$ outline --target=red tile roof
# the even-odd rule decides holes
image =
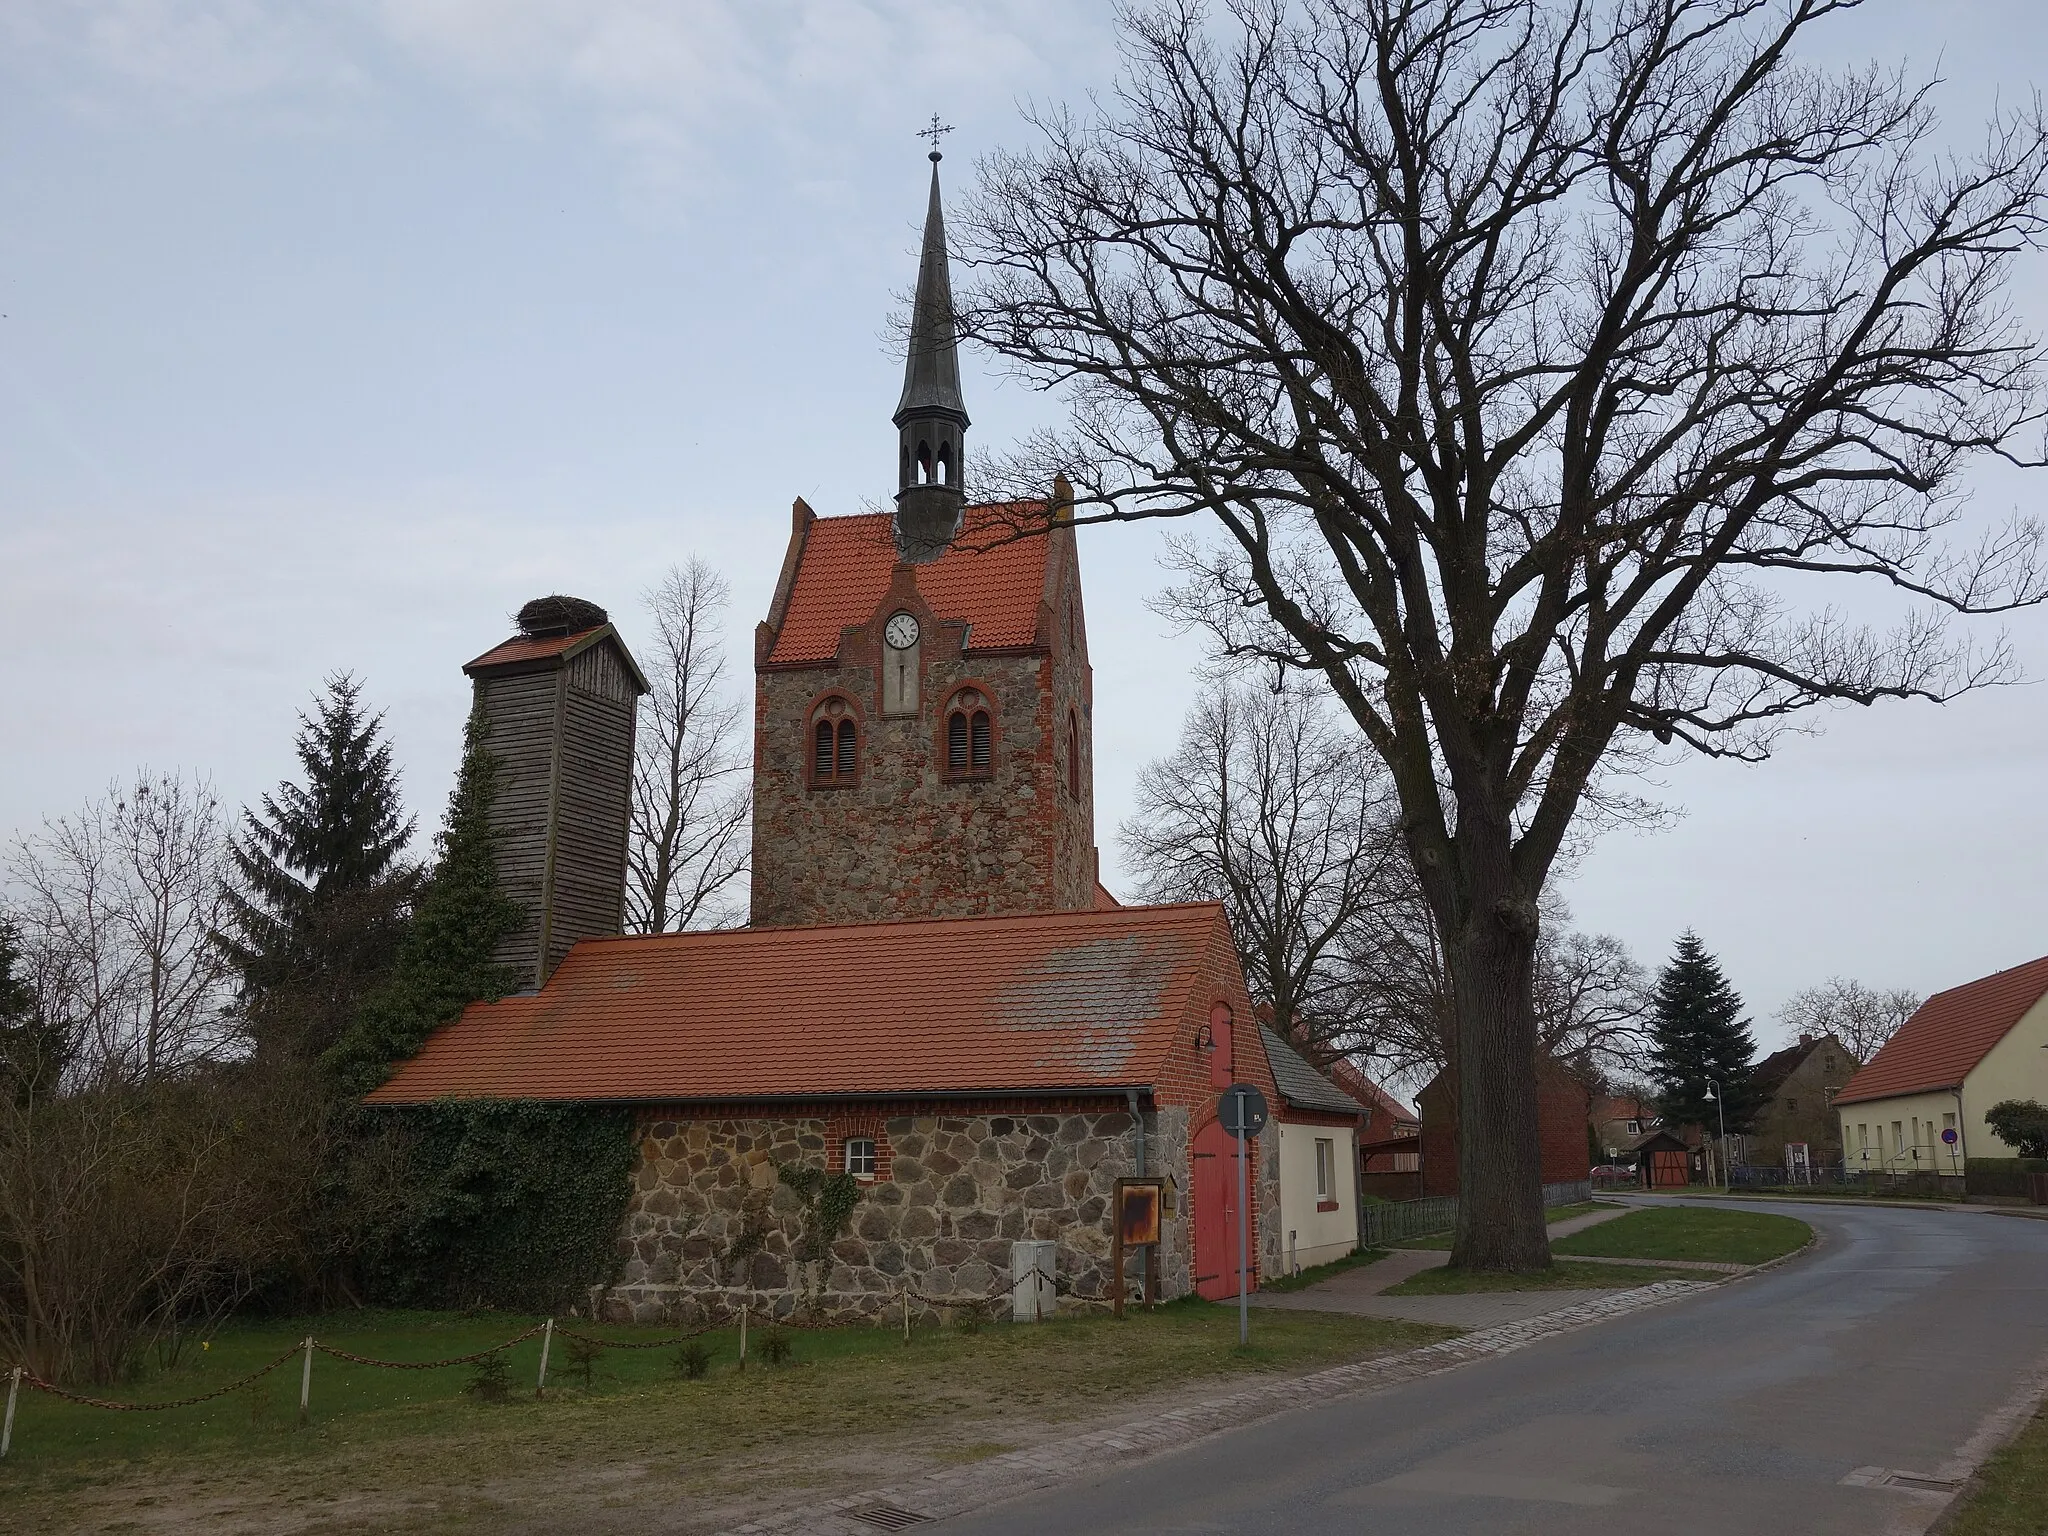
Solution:
[[[2048,956],[1951,989],[1929,998],[1853,1077],[1834,1100],[1837,1105],[1957,1087],[2048,990]]]
[[[541,636],[515,635],[466,664],[463,670],[467,673],[483,668],[542,659],[559,655],[575,647],[587,636],[609,625],[599,625],[573,633]]]
[[[1206,1010],[1212,999],[1192,995],[1230,945],[1220,904],[1196,903],[985,918],[727,931],[583,941],[575,947],[540,992],[475,1006],[437,1033],[370,1100],[385,1103],[421,1102],[448,1096],[645,1102],[1142,1087],[1158,1081],[1192,1004]]]
[[[1043,505],[1020,503],[968,507],[956,542],[934,562],[916,568],[917,589],[939,617],[968,622],[971,649],[1029,646],[1036,640],[1039,608],[1044,593],[1051,542],[1045,537],[1007,538],[1023,515],[1043,515]],[[867,622],[884,597],[897,563],[888,513],[817,519],[810,524],[785,613],[767,664],[827,662],[836,656],[844,627]]]
[[[1329,1074],[1351,1096],[1369,1108],[1378,1111],[1390,1121],[1419,1124],[1419,1117],[1415,1112],[1404,1107],[1348,1060],[1340,1060],[1331,1064]],[[1369,1120],[1369,1125],[1377,1130],[1383,1122],[1376,1117]]]

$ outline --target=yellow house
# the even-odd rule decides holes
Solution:
[[[2007,1098],[2048,1102],[2048,956],[1940,993],[1929,999],[1844,1087],[1834,1100],[1840,1120],[1846,1170],[1962,1175],[1966,1159],[2016,1157],[2018,1151],[1998,1139],[1984,1120],[1988,1109]]]

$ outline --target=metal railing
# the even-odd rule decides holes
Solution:
[[[1384,1247],[1394,1242],[1449,1231],[1457,1224],[1458,1200],[1454,1197],[1433,1197],[1410,1201],[1367,1203],[1361,1210],[1360,1246],[1371,1248]],[[1546,1210],[1590,1200],[1592,1192],[1590,1179],[1547,1184],[1542,1188]]]

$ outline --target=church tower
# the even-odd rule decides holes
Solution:
[[[951,293],[938,170],[942,156],[935,146],[929,156],[932,166],[929,198],[908,342],[903,389],[893,418],[899,437],[898,489],[896,495],[895,540],[899,557],[910,564],[926,564],[937,559],[957,533],[964,504],[962,455],[965,431],[970,424],[960,389],[955,313]]]
[[[1093,817],[1092,691],[1069,491],[1058,481],[1045,502],[973,507],[964,501],[961,450],[968,421],[961,385],[935,153],[902,393],[894,414],[900,464],[895,512],[820,519],[801,499],[794,506],[791,539],[767,619],[756,628],[756,733],[751,922],[765,926],[1027,913],[1088,908],[1098,903]]]

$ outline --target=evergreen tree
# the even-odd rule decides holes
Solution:
[[[1660,971],[1651,1005],[1652,1078],[1661,1115],[1667,1125],[1699,1124],[1711,1137],[1724,1125],[1730,1135],[1748,1131],[1759,1107],[1751,1078],[1756,1045],[1742,1014],[1742,1001],[1696,934],[1688,930],[1678,941],[1673,959]],[[1721,1103],[1706,1097],[1712,1083]]]
[[[358,681],[346,674],[330,678],[311,715],[301,713],[296,749],[306,782],[286,782],[256,810],[245,810],[242,833],[231,850],[240,885],[228,895],[229,916],[220,943],[241,975],[240,1010],[261,1056],[311,1058],[330,1048],[357,1013],[366,995],[390,973],[420,871],[402,856],[415,824],[404,816],[389,743],[382,739],[382,717],[365,715]]]
[[[65,1029],[45,1018],[38,1004],[34,987],[22,970],[25,957],[18,927],[4,917],[0,917],[0,1092],[21,1104],[54,1090],[72,1053]]]
[[[471,1000],[500,998],[515,984],[511,970],[493,959],[499,942],[519,923],[523,912],[499,887],[491,813],[496,791],[496,762],[485,746],[489,729],[481,709],[475,709],[467,722],[463,755],[443,826],[436,839],[437,860],[407,925],[390,979],[373,993],[327,1061],[345,1091],[360,1096],[384,1081],[394,1063],[413,1054],[435,1028],[455,1017]]]

